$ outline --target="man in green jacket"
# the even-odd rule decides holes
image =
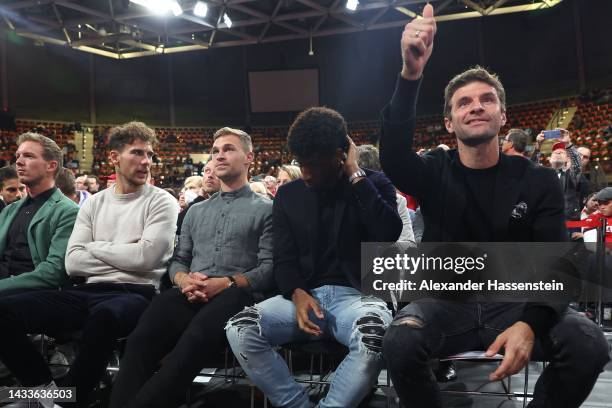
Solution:
[[[78,206],[63,195],[61,191],[55,187],[55,176],[62,166],[62,152],[54,141],[44,136],[33,133],[26,133],[19,136],[18,143],[16,168],[20,182],[28,187],[28,196],[6,207],[0,214],[0,297],[25,290],[59,288],[67,279],[64,261],[68,240],[72,232],[78,210]]]

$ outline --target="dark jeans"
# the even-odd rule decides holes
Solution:
[[[128,339],[125,352],[120,364],[120,370],[113,388],[110,406],[115,408],[134,407],[152,407],[169,408],[179,406],[184,400],[192,381],[213,354],[222,352],[226,344],[224,327],[229,319],[244,308],[254,303],[252,296],[243,289],[233,287],[223,291],[207,303],[190,303],[177,288],[170,289],[157,296],[142,317],[137,327]],[[161,368],[155,372],[163,358]]]
[[[66,378],[62,379],[61,386],[76,386],[77,403],[83,404],[103,376],[118,339],[126,336],[131,332],[155,293],[155,288],[150,285],[97,283],[84,285],[64,290],[39,290],[0,298],[0,358],[17,379],[25,386],[35,386],[52,382],[51,373],[45,361],[28,337],[28,333],[42,333],[52,336],[68,331],[82,331],[82,336],[77,356]]]
[[[403,405],[408,408],[435,408],[442,407],[437,383],[429,364],[429,360],[472,350],[486,350],[499,334],[519,320],[525,303],[464,303],[444,301],[416,301],[402,309],[386,333],[383,344],[383,350],[388,366],[390,375]],[[591,321],[572,310],[568,310],[551,330],[547,338],[536,340],[532,359],[550,362],[536,383],[534,397],[529,406],[553,408],[578,407],[588,396],[605,364],[609,361],[609,346],[600,329]]]

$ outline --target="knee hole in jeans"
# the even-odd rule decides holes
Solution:
[[[361,335],[361,342],[366,349],[373,352],[380,353],[382,349],[382,340],[385,333],[385,322],[379,314],[375,313],[369,313],[358,319],[355,324],[355,328]]]
[[[409,327],[421,329],[425,326],[425,322],[419,317],[415,316],[406,316],[395,320],[392,322],[392,326],[400,326],[404,325]]]
[[[261,316],[258,310],[254,305],[250,307],[245,307],[242,311],[238,313],[228,320],[225,330],[234,327],[238,329],[239,331],[244,328],[249,327],[257,326],[260,331],[260,322]]]

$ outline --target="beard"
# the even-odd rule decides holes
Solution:
[[[205,194],[209,194],[209,195],[214,193],[218,191],[220,189],[213,186],[204,186],[202,189],[203,193]]]

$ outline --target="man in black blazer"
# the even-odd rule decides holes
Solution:
[[[253,383],[261,389],[276,407],[312,407],[305,389],[294,381],[286,365],[273,347],[291,342],[306,342],[324,339],[333,339],[347,347],[350,351],[336,371],[328,395],[318,403],[319,407],[355,407],[370,391],[382,367],[382,336],[392,317],[383,300],[362,294],[360,282],[360,242],[395,242],[400,235],[402,223],[397,211],[394,187],[382,173],[361,169],[357,166],[356,147],[347,135],[346,123],[340,114],[328,108],[311,108],[301,113],[290,128],[288,139],[289,148],[300,164],[303,178],[284,185],[278,190],[273,207],[274,253],[274,274],[281,294],[240,312],[228,322],[227,336],[235,355]]]
[[[383,110],[380,152],[383,170],[401,191],[415,196],[420,203],[425,222],[423,241],[435,242],[566,241],[563,195],[554,172],[549,169],[535,166],[528,159],[499,155],[498,132],[506,121],[505,92],[499,79],[482,68],[474,68],[456,76],[446,87],[444,116],[447,131],[457,136],[458,150],[437,149],[420,157],[412,151],[415,125],[416,100],[423,70],[431,54],[436,28],[432,5],[426,5],[422,19],[415,19],[405,27],[401,43],[404,64],[391,103]],[[429,360],[475,349],[485,350],[488,357],[503,351],[504,361],[490,376],[490,380],[498,380],[519,372],[529,361],[534,350],[542,351],[539,356],[551,362],[538,380],[530,407],[578,407],[587,397],[608,358],[608,346],[600,329],[584,317],[567,311],[567,304],[545,303],[466,303],[438,300],[433,302],[415,301],[401,310],[386,333],[383,346],[391,377],[404,406],[433,408],[442,407],[437,385],[429,367]]]

